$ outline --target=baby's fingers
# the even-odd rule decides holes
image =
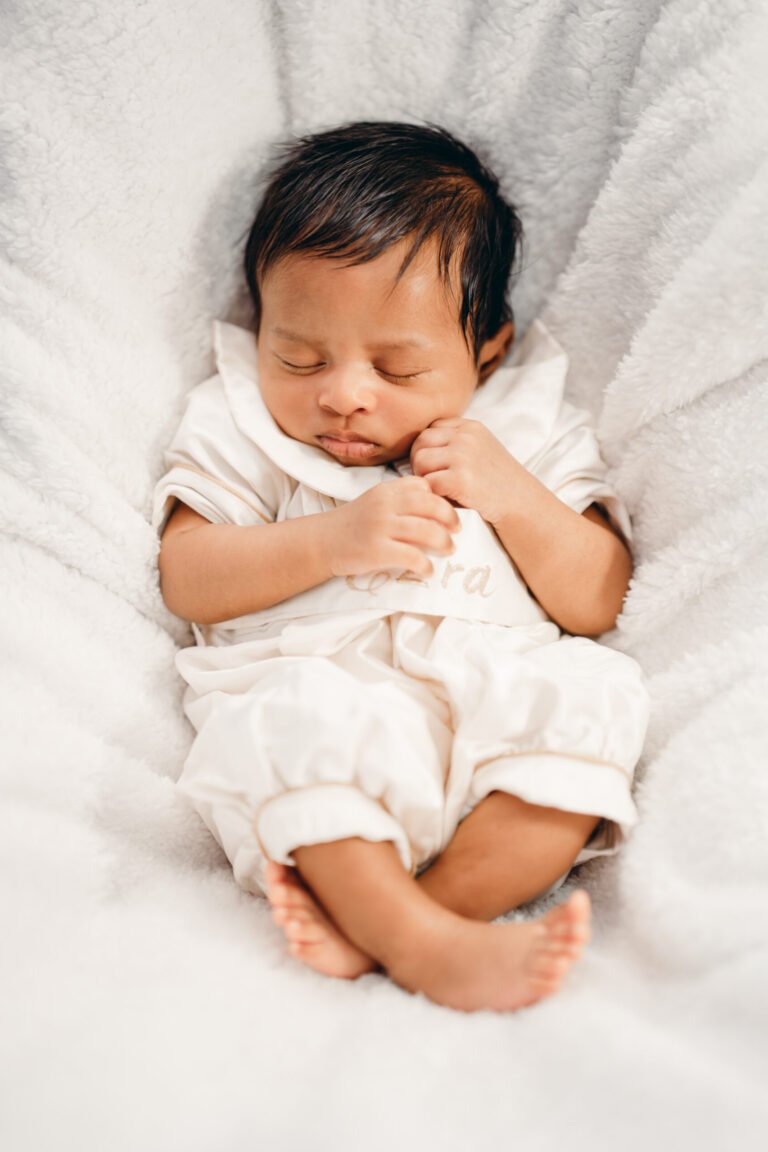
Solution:
[[[400,516],[393,538],[402,543],[414,545],[422,550],[442,554],[449,554],[456,550],[451,534],[447,528],[433,519],[414,516]]]
[[[432,520],[443,525],[451,532],[460,530],[461,522],[453,506],[433,490],[429,479],[412,477],[408,481],[409,487],[403,490],[404,497],[399,508],[400,515],[409,515]]]
[[[445,503],[450,500],[454,500],[458,499],[457,485],[457,478],[454,470],[448,468],[432,472],[429,476],[429,481],[433,494]]]
[[[434,569],[433,564],[428,555],[419,548],[409,544],[395,541],[391,541],[387,551],[386,560],[381,566],[386,569],[401,570],[412,573],[425,580],[432,576]]]
[[[441,445],[434,447],[423,447],[412,453],[412,467],[415,475],[421,478],[427,478],[429,474],[446,468],[450,461],[450,449],[446,446]]]

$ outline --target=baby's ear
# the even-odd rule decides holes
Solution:
[[[499,367],[512,344],[514,339],[515,329],[514,321],[508,320],[502,324],[495,335],[483,343],[478,360],[479,379],[483,380]]]

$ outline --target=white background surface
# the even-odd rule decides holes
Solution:
[[[342,1149],[511,1147],[758,1149],[766,1131],[768,788],[765,406],[768,283],[765,20],[758,1],[588,2],[298,2],[30,2],[3,8],[0,41],[0,301],[0,649],[3,713],[0,826],[3,944],[0,950],[0,1141],[7,1152],[47,1149]],[[634,519],[637,569],[619,628],[605,639],[639,658],[649,675],[655,709],[636,796],[642,823],[619,857],[580,870],[595,905],[594,942],[558,997],[512,1016],[452,1013],[370,975],[353,984],[325,979],[291,961],[263,903],[237,891],[219,848],[172,788],[193,733],[182,715],[173,652],[192,637],[164,608],[158,592],[149,498],[186,391],[210,372],[210,318],[236,311],[241,243],[258,197],[257,176],[267,145],[281,134],[363,117],[434,119],[469,139],[497,169],[527,228],[525,267],[513,300],[521,330],[540,312],[571,356],[570,393],[598,413],[604,448]]]

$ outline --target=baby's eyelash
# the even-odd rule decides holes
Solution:
[[[381,374],[391,380],[398,381],[404,381],[412,379],[422,374],[421,372],[417,372],[409,374],[400,375],[379,370]]]
[[[299,365],[285,359],[284,357],[277,355],[277,359],[281,366],[288,370],[297,374],[307,374],[318,370],[325,367],[325,362],[320,362],[316,364],[306,365]],[[388,372],[382,369],[376,369],[377,372],[389,380],[396,382],[403,382],[417,377],[423,374],[423,370],[407,374],[399,374]]]
[[[324,366],[323,363],[308,365],[297,365],[282,358],[283,357],[278,357],[280,363],[286,368],[298,373],[313,371]]]

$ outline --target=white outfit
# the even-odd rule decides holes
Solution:
[[[394,842],[405,867],[415,874],[449,843],[459,822],[492,790],[507,791],[529,802],[604,817],[575,863],[614,852],[637,817],[630,790],[648,721],[648,700],[640,670],[634,660],[585,638],[563,636],[534,599],[495,534],[476,512],[458,508],[462,526],[451,558],[437,558],[429,581],[401,571],[332,580],[265,610],[208,626],[192,625],[197,645],[179,651],[175,664],[187,684],[183,706],[197,733],[179,783],[226,852],[238,883],[253,893],[263,889],[266,858],[292,865],[294,848],[353,836]],[[168,470],[154,490],[153,525],[161,533],[177,497],[210,521],[250,526],[325,511],[410,471],[409,466],[343,466],[320,449],[288,438],[271,419],[259,392],[255,337],[243,329],[219,322],[213,326],[218,374],[191,390],[183,420],[165,457]],[[589,415],[562,400],[568,359],[540,321],[535,321],[509,361],[476,390],[464,415],[483,422],[536,477],[578,513],[598,501],[628,542],[632,534],[626,510],[608,482]]]

